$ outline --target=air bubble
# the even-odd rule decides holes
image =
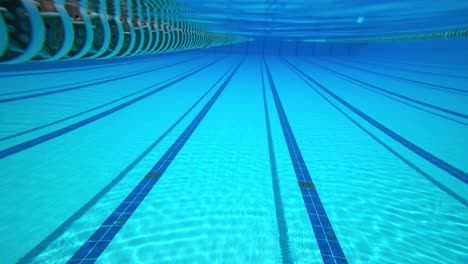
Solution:
[[[359,16],[358,18],[357,16],[356,22],[357,24],[361,24],[364,23],[364,19],[365,20],[363,16]]]

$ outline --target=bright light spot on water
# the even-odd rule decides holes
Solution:
[[[356,23],[361,24],[364,22],[364,17],[360,16],[356,19]]]

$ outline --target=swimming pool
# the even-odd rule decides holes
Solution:
[[[100,60],[81,60],[0,65],[0,144],[1,192],[0,259],[5,263],[371,263],[466,263],[468,234],[467,186],[468,176],[468,89],[467,38],[424,41],[333,43],[279,40],[275,37],[258,37],[253,41],[232,45],[172,53]],[[207,3],[201,10],[212,11]]]

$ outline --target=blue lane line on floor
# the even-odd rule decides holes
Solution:
[[[42,125],[13,134],[6,136],[0,138],[0,142],[27,134],[50,126],[55,125],[60,123],[80,116],[111,105],[118,102],[144,92],[149,90],[154,87],[150,86],[131,93],[100,105],[91,108],[69,116],[53,121]],[[166,79],[154,85],[160,85],[171,80],[172,80],[189,73],[194,69],[190,69],[175,76],[169,79]]]
[[[35,146],[62,135],[79,128],[84,126],[129,106],[148,97],[177,83],[205,69],[218,62],[219,61],[215,61],[208,64],[181,77],[167,83],[156,89],[146,93],[133,99],[102,112],[70,125],[54,131],[8,148],[4,149],[0,151],[0,159],[7,157]],[[153,87],[158,85],[152,85]]]
[[[123,201],[103,223],[71,258],[67,263],[80,263],[83,261],[93,263],[98,258],[124,225],[161,177],[198,126],[229,83],[241,65],[245,58],[244,58],[231,73],[212,97],[183,132],[165,153],[156,164]]]
[[[0,99],[0,103],[4,103],[18,101],[23,100],[56,94],[80,89],[85,88],[96,85],[112,82],[132,77],[152,72],[158,70],[166,68],[185,63],[194,59],[193,57],[192,59],[181,61],[174,63],[170,63],[163,65],[156,66],[146,70],[136,72],[129,74],[120,74],[119,76],[115,77],[106,78],[102,80],[96,81],[89,83],[77,85],[67,88],[45,92],[41,92],[32,94],[8,98],[4,99]]]
[[[313,83],[322,90],[359,116],[384,133],[406,147],[414,153],[441,169],[445,171],[459,180],[465,183],[468,183],[468,174],[448,163],[435,156],[421,148],[416,145],[383,125],[344,100],[316,81],[311,77],[303,71],[298,68],[289,62],[290,61],[284,60],[306,78]]]
[[[404,68],[399,68],[391,66],[388,66],[388,64],[384,65],[380,64],[359,61],[358,63],[363,64],[372,65],[370,66],[375,66],[379,67],[388,68],[400,71],[408,71],[425,74],[428,75],[436,75],[440,76],[456,78],[461,79],[468,79],[468,76],[462,76],[446,74],[434,72],[429,72],[412,69]]]
[[[86,84],[91,86],[96,84],[95,82],[106,80],[110,80],[112,78],[123,76],[129,74],[127,71],[126,73],[122,73],[114,75],[107,76],[84,80],[69,83],[53,84],[55,85],[40,88],[36,88],[19,91],[12,92],[0,93],[0,96],[3,97],[22,94],[26,94],[34,92],[50,90],[56,88],[62,88],[66,87],[70,88],[69,86],[75,87],[79,85],[86,85]],[[162,67],[175,65],[174,60],[171,62],[166,62],[163,64],[152,64],[148,66],[155,67],[160,66]],[[204,56],[199,56],[188,59],[190,60],[184,60],[184,62],[189,62],[195,59],[202,58]],[[79,71],[75,74],[79,75],[84,74]],[[175,62],[177,64],[179,63]]]
[[[290,155],[302,195],[314,233],[324,263],[348,263],[340,244],[336,236],[330,221],[325,211],[317,191],[304,161],[300,150],[290,125],[278,94],[266,61],[264,61],[265,67],[279,118]]]
[[[118,66],[125,66],[132,64],[157,60],[170,56],[176,56],[173,54],[159,54],[150,58],[136,58],[132,57],[108,59],[108,60],[97,59],[91,60],[84,60],[58,61],[48,62],[48,70],[43,70],[43,64],[34,61],[21,64],[0,65],[0,78],[8,77],[18,77],[34,75],[43,75],[70,72],[78,72],[86,70],[92,70],[102,68],[106,68]],[[89,66],[89,64],[95,64],[95,66]],[[181,57],[185,57],[181,53]],[[37,70],[40,66],[41,70]],[[19,70],[22,73],[18,73]]]
[[[17,261],[17,264],[22,264],[31,263],[33,259],[46,249],[54,241],[58,238],[76,221],[85,214],[88,210],[94,206],[115,186],[146,157],[152,150],[158,146],[160,142],[166,138],[193,110],[197,106],[201,103],[203,99],[207,97],[211,91],[215,89],[222,80],[234,69],[237,63],[228,68],[228,69],[217,82],[216,82],[189,108],[167,129],[128,165],[111,181],[71,216],[56,229],[25,255]]]
[[[367,69],[353,65],[351,65],[341,62],[332,61],[332,63],[344,66],[344,67],[353,68],[358,70],[383,76],[393,79],[401,80],[404,81],[417,84],[422,87],[426,88],[435,89],[440,91],[449,92],[447,91],[453,92],[457,94],[462,93],[468,93],[468,90],[465,90],[456,88],[448,87],[432,83],[428,83],[415,80],[409,79],[402,77],[383,73]]]
[[[423,106],[437,110],[446,113],[466,119],[468,119],[468,115],[461,113],[448,109],[447,109],[431,104],[418,100],[402,95],[401,94],[384,89],[377,86],[350,76],[346,74],[341,73],[324,66],[316,64],[317,63],[312,63],[313,64],[340,77],[341,78],[350,80],[371,88],[372,89],[376,90],[395,96]],[[306,61],[310,64],[311,64],[310,62]]]
[[[403,162],[420,174],[443,191],[464,205],[468,207],[468,202],[462,197],[449,189],[442,184],[427,173],[425,172],[409,160],[404,157],[391,147],[381,140],[375,135],[342,110],[334,103],[319,91],[313,86],[301,75],[296,70],[289,66],[292,71],[300,78],[311,88],[323,99],[350,121],[365,133],[394,155]]]
[[[294,263],[291,253],[289,242],[287,223],[284,211],[284,207],[283,202],[281,196],[281,191],[279,177],[276,160],[276,155],[274,149],[273,137],[271,129],[271,123],[270,121],[268,104],[266,96],[266,89],[264,77],[264,69],[262,61],[260,61],[261,69],[261,74],[263,97],[264,108],[266,124],[267,135],[269,155],[270,167],[272,179],[272,183],[274,200],[278,231],[279,243],[281,251],[282,263],[285,264],[290,264]]]
[[[361,84],[357,83],[360,87],[367,90],[380,95],[394,101],[398,102],[407,106],[418,110],[424,112],[431,114],[449,121],[457,123],[461,125],[468,126],[468,120],[464,121],[461,121],[456,119],[449,116],[447,116],[432,110],[429,110],[421,106],[416,105],[398,98],[384,93],[365,86]],[[354,81],[350,80],[348,81],[352,82]]]
[[[360,86],[360,87],[367,90],[385,97],[391,100],[396,101],[400,103],[410,107],[439,117],[465,126],[468,126],[468,123],[465,121],[461,121],[431,110],[428,110],[422,107],[418,106],[414,104],[414,105],[408,102],[401,99],[399,99],[390,95],[383,93],[359,83],[356,84]],[[348,80],[348,81],[357,83],[352,80]],[[302,76],[298,74],[298,75],[301,79]],[[330,72],[334,75],[336,73]]]

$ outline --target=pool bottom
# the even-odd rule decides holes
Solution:
[[[261,57],[249,56],[156,184],[101,255],[96,262],[203,262],[258,262],[277,263],[283,261],[281,235],[278,226],[277,206],[273,186],[262,89]],[[267,57],[267,62],[293,132],[324,208],[345,255],[350,263],[440,262],[463,263],[466,259],[463,253],[465,207],[453,197],[403,162],[345,116],[343,112],[367,130],[453,192],[459,192],[450,185],[455,179],[393,140],[325,93],[315,91],[277,57]],[[98,192],[181,117],[219,78],[240,61],[240,57],[231,56],[226,58],[217,57],[218,64],[171,86],[167,89],[76,130],[4,159],[9,175],[26,179],[29,168],[19,171],[14,169],[27,162],[40,175],[49,179],[48,184],[31,185],[30,189],[20,188],[17,196],[45,204],[47,198],[53,206],[43,211],[36,211],[38,225],[52,231],[64,221],[56,220],[55,228],[44,216],[66,216],[62,207],[72,213]],[[308,64],[298,58],[286,58],[298,67],[348,102],[426,150],[464,170],[459,136],[466,132],[466,126],[418,109],[365,89]],[[67,261],[123,200],[177,139],[215,93],[215,88],[204,98],[105,194],[65,229],[33,261]],[[277,164],[278,182],[291,260],[295,263],[322,263],[320,247],[308,215],[280,123],[271,91],[267,90],[272,141]],[[64,111],[63,116],[76,111],[78,107],[89,107],[117,96],[110,87],[123,87],[121,94],[183,71],[175,66],[166,73],[151,74],[88,88],[70,93],[35,99],[38,106],[47,103],[49,110],[56,112],[72,99],[77,102]],[[402,82],[396,87],[395,80],[353,70],[353,76],[412,97],[463,113],[463,102],[457,94],[415,86]],[[450,146],[436,143],[437,131],[417,130],[417,123],[430,123],[452,133]],[[381,70],[388,74],[421,80],[420,74]],[[434,77],[434,81],[457,87],[460,83],[452,78]],[[39,186],[44,190],[44,197],[20,195]],[[324,65],[334,63],[325,59],[304,58]],[[210,58],[204,58],[199,64],[187,63],[186,69],[208,62]],[[26,116],[30,110],[26,108],[13,117]],[[16,109],[26,102],[21,101],[6,110]],[[37,118],[29,127],[45,122]],[[67,178],[60,174],[53,171],[67,171]],[[9,223],[4,229],[13,228],[16,223]],[[352,71],[341,67],[340,72]],[[408,120],[399,122],[403,115]],[[14,235],[20,237],[21,229]],[[8,131],[14,131],[13,123]]]

